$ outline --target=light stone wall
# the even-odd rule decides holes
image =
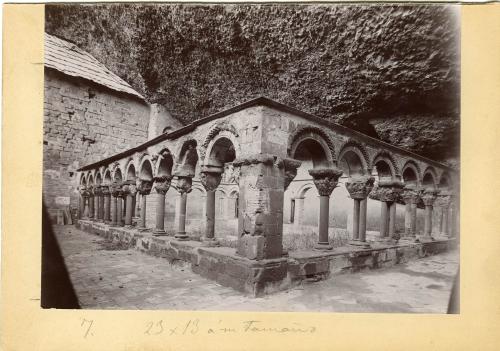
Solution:
[[[79,195],[76,189],[79,183],[76,170],[85,165],[97,161],[145,142],[147,138],[147,128],[149,120],[149,107],[143,101],[125,94],[120,94],[103,87],[81,79],[64,75],[50,69],[45,69],[44,101],[43,170],[43,193],[45,205],[50,209],[68,207],[62,203],[61,198],[67,198],[73,208],[77,206]]]

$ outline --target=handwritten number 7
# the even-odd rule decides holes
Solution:
[[[89,320],[83,319],[81,325],[83,328],[85,324],[88,324],[88,326],[85,332],[84,337],[86,339],[89,334],[93,336],[94,334],[90,332],[91,328],[93,324],[93,320]]]

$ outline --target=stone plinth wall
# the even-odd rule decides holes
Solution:
[[[260,296],[285,289],[309,281],[315,281],[327,278],[331,275],[357,272],[368,269],[374,269],[392,266],[401,263],[446,251],[455,245],[455,239],[445,239],[422,243],[409,243],[401,240],[398,244],[374,244],[373,248],[367,249],[354,248],[347,246],[334,249],[328,252],[320,252],[311,250],[290,252],[288,257],[284,256],[276,259],[252,260],[237,255],[235,249],[224,247],[204,247],[202,242],[196,241],[179,241],[170,236],[155,237],[149,232],[139,232],[133,229],[126,229],[122,227],[110,227],[106,224],[81,220],[76,224],[84,231],[101,236],[108,240],[118,242],[130,248],[134,248],[150,255],[166,258],[170,262],[181,260],[190,264],[193,271],[207,278],[252,296]]]
[[[44,130],[43,141],[44,147],[43,170],[43,193],[45,205],[49,208],[60,208],[67,207],[70,203],[73,208],[78,205],[78,195],[76,188],[79,183],[76,170],[80,167],[139,145],[147,140],[147,132],[149,120],[149,106],[138,98],[116,92],[85,80],[61,74],[51,69],[45,69],[44,103]]]

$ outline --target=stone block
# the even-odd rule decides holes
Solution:
[[[265,238],[261,236],[257,236],[243,235],[238,241],[238,246],[237,250],[238,254],[251,260],[258,260],[264,258],[264,250]]]

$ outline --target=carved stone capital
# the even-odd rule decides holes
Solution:
[[[110,191],[112,196],[115,197],[123,197],[122,184],[121,184],[117,182],[113,182],[110,186]]]
[[[151,191],[153,183],[153,181],[151,180],[138,179],[136,182],[137,191],[142,195],[149,195]]]
[[[94,186],[94,189],[93,187],[94,191],[93,192],[94,196],[98,196],[102,195],[102,187],[100,186]]]
[[[88,191],[86,186],[79,186],[78,189],[79,192],[82,197],[88,197]]]
[[[222,177],[223,170],[221,167],[209,166],[202,166],[200,173],[200,180],[206,191],[214,191],[220,184]]]
[[[426,189],[423,193],[421,197],[423,202],[425,206],[433,206],[434,203],[437,197],[437,191],[432,189]]]
[[[110,194],[110,187],[106,185],[107,186],[102,186],[101,189],[101,194],[105,196],[111,195]]]
[[[180,194],[192,192],[192,177],[188,176],[177,176],[177,181],[175,187],[175,188]]]
[[[137,189],[136,185],[134,181],[124,181],[122,187],[122,193],[123,191],[124,195],[128,195],[135,196]]]
[[[401,195],[402,198],[406,205],[407,204],[418,204],[420,200],[421,196],[421,190],[411,187],[405,187],[402,192]]]
[[[438,206],[445,209],[449,208],[452,202],[452,193],[448,191],[444,190],[441,190],[437,196],[436,203],[437,207]]]
[[[164,176],[154,177],[154,184],[153,186],[156,192],[159,194],[165,195],[168,191],[171,185],[172,176],[168,176]]]
[[[393,202],[397,201],[403,190],[404,185],[398,181],[387,181],[385,182],[379,182],[377,186],[373,189],[370,195],[371,198],[376,199],[383,202]]]
[[[339,169],[335,168],[318,168],[316,169],[312,169],[307,172],[313,177],[313,181],[317,189],[320,196],[330,196],[335,187],[337,186],[339,177],[344,173]]]
[[[286,190],[297,174],[297,170],[300,166],[302,162],[294,159],[290,159],[288,158],[283,160],[284,174],[285,178],[285,182],[284,189]]]
[[[352,199],[357,199],[361,200],[365,199],[372,190],[374,186],[375,177],[359,177],[357,178],[352,178],[346,183],[346,187]]]

